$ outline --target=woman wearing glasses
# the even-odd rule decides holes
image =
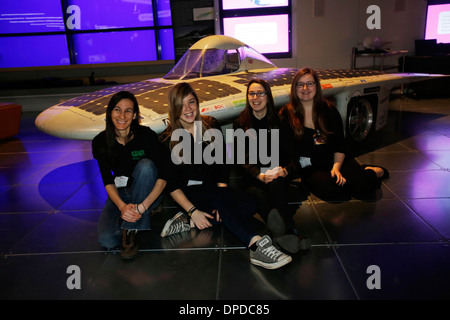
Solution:
[[[292,83],[289,103],[280,110],[280,116],[289,122],[290,140],[288,149],[291,153],[291,159],[300,164],[302,181],[313,194],[326,201],[340,201],[347,200],[351,197],[362,198],[369,196],[380,184],[381,180],[389,177],[389,172],[384,168],[377,166],[359,165],[349,154],[344,135],[342,120],[338,110],[323,97],[319,78],[314,69],[302,68],[295,76]]]
[[[280,121],[274,106],[274,101],[270,86],[265,80],[254,79],[249,82],[247,89],[246,107],[234,123],[234,130],[241,129],[247,133],[248,139],[246,146],[245,163],[236,167],[242,178],[242,188],[257,198],[260,206],[259,213],[266,222],[269,230],[277,244],[287,251],[293,253],[307,248],[309,239],[300,239],[292,217],[296,211],[296,207],[288,205],[287,190],[290,183],[289,171],[296,168],[285,161],[286,157],[280,151],[276,156],[278,160],[276,165],[263,163],[260,156],[262,152],[272,156],[273,149],[271,136],[277,129],[279,136],[278,145],[280,150],[287,150],[279,144],[284,142],[282,130],[280,130]],[[258,153],[257,161],[251,159],[249,148],[252,143],[258,148]],[[238,143],[235,143],[235,154],[237,151]],[[267,133],[267,137],[262,137],[261,133]],[[266,151],[261,149],[266,147]]]

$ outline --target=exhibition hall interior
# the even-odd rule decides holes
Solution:
[[[339,0],[203,0],[193,1],[171,0],[58,0],[24,1],[6,0],[0,6],[0,300],[161,300],[250,301],[299,300],[450,300],[450,80],[450,0]],[[165,107],[168,89],[176,79],[148,86],[143,80],[160,78],[169,73],[195,43],[211,35],[226,35],[250,46],[255,54],[244,59],[239,48],[241,66],[254,63],[261,54],[276,67],[261,73],[275,90],[285,84],[283,104],[287,102],[291,81],[283,70],[311,67],[319,71],[324,95],[336,101],[344,123],[350,152],[359,164],[378,165],[389,170],[389,175],[370,196],[342,201],[326,201],[311,193],[299,179],[292,181],[287,194],[289,208],[295,209],[294,222],[300,236],[310,239],[310,247],[290,254],[292,261],[279,269],[271,270],[250,263],[249,249],[221,223],[200,231],[196,228],[166,237],[159,236],[165,223],[181,210],[167,192],[160,206],[151,212],[151,230],[139,232],[139,253],[131,262],[121,258],[120,248],[105,250],[97,240],[98,220],[108,198],[98,164],[92,154],[92,137],[104,129],[106,104],[113,93],[125,87],[137,95],[146,96],[144,90],[157,91]],[[199,86],[200,109],[223,118],[222,129],[228,128],[245,104],[246,91],[237,86],[233,89],[244,94],[227,104],[208,105],[201,90],[211,90]],[[206,80],[217,89],[232,88],[225,77],[239,77],[238,85],[244,88],[249,79],[258,77],[259,71],[236,69],[225,75],[200,78],[202,71],[185,81],[197,84]],[[232,166],[229,186],[238,189],[243,178]],[[255,214],[251,224],[262,234],[267,232],[265,221]],[[54,114],[65,114],[66,120],[47,132]],[[141,105],[145,121],[159,114],[149,107]],[[402,79],[420,78],[402,81],[378,80],[372,85],[370,75],[384,79],[396,75]],[[359,135],[351,132],[352,125],[363,126]]]

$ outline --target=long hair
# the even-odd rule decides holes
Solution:
[[[241,113],[237,121],[244,130],[245,131],[252,127],[252,109],[249,102],[248,96],[249,90],[251,85],[255,83],[260,84],[264,89],[266,93],[267,97],[267,114],[266,114],[269,124],[269,128],[276,128],[278,121],[278,116],[275,109],[274,99],[272,93],[269,83],[267,81],[260,79],[253,79],[247,84],[246,99],[246,105],[244,109]]]
[[[108,104],[106,111],[106,126],[105,130],[107,146],[107,151],[108,155],[114,159],[114,155],[112,151],[112,147],[116,140],[117,135],[113,121],[111,115],[113,110],[122,99],[130,99],[133,103],[133,112],[136,116],[132,121],[130,127],[130,131],[128,137],[129,140],[132,137],[138,126],[140,126],[140,114],[139,105],[135,96],[131,92],[127,91],[121,91],[114,94],[111,98]]]
[[[165,141],[170,138],[172,134],[175,130],[183,128],[180,118],[182,112],[183,106],[183,99],[191,93],[195,99],[197,103],[197,112],[195,121],[202,121],[202,128],[203,132],[211,128],[211,124],[208,117],[202,116],[200,112],[199,104],[199,100],[197,95],[195,91],[191,86],[191,85],[185,82],[183,82],[175,85],[170,89],[169,94],[169,122],[168,126],[161,136],[161,140]],[[175,144],[179,142],[176,141],[170,141],[170,148],[172,149]]]
[[[296,136],[300,138],[303,134],[305,129],[305,109],[300,99],[297,94],[297,83],[302,76],[309,74],[313,76],[316,87],[316,93],[313,100],[312,118],[315,128],[325,137],[331,133],[326,125],[325,112],[332,106],[323,96],[320,80],[318,74],[311,68],[304,68],[299,70],[293,79],[291,86],[289,103],[280,110],[281,117],[287,119],[293,129]]]

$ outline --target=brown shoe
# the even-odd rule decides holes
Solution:
[[[122,241],[121,258],[124,260],[131,260],[135,258],[137,256],[139,248],[139,245],[137,237],[137,231],[133,230],[122,230]]]

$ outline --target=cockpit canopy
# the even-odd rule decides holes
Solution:
[[[258,69],[276,68],[277,67],[261,54],[252,48],[233,38],[222,36],[209,36],[199,41],[189,49],[172,69],[164,78],[170,80],[178,80],[207,77],[211,76],[227,74],[240,71],[248,71]]]

